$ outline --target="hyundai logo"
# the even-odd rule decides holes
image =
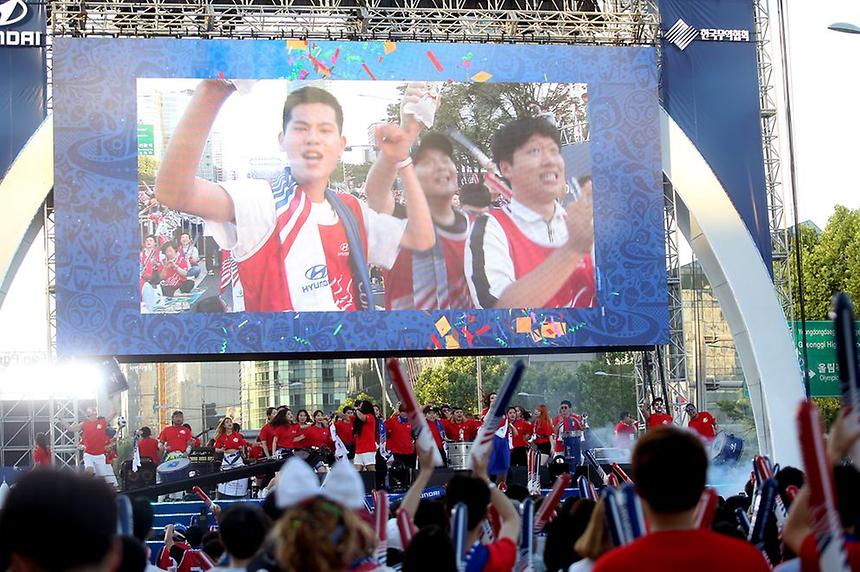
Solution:
[[[327,278],[327,266],[323,264],[319,264],[311,267],[306,270],[305,275],[307,279],[312,281],[321,280]]]
[[[27,15],[27,6],[23,0],[6,0],[4,1],[0,1],[0,26],[9,26],[17,23],[23,20]]]

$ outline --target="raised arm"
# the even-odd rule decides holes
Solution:
[[[424,451],[419,448],[418,451],[420,469],[412,484],[408,490],[401,503],[401,510],[407,510],[411,518],[414,518],[420,502],[421,495],[432,477],[434,471],[433,450]]]
[[[195,177],[198,167],[211,128],[222,105],[235,89],[230,83],[219,80],[203,80],[198,86],[186,110],[171,137],[156,178],[156,198],[162,204],[173,209],[198,216],[216,222],[232,222],[234,218],[233,203],[226,191],[217,184]]]
[[[474,476],[483,479],[490,487],[490,496],[491,504],[497,511],[499,515],[501,523],[501,527],[497,539],[506,538],[512,540],[515,544],[518,542],[521,523],[520,517],[511,500],[504,495],[495,485],[490,482],[487,470],[488,464],[489,448],[486,453],[474,459],[473,470]]]

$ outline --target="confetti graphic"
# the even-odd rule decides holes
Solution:
[[[444,71],[444,68],[435,55],[431,50],[426,51],[426,55],[429,59],[435,68],[440,73]]]

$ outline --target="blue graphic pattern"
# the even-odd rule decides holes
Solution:
[[[137,209],[136,78],[197,77],[320,79],[319,68],[283,41],[81,39],[57,38],[54,45],[55,179],[58,352],[64,355],[116,355],[142,358],[174,355],[355,352],[386,354],[448,350],[435,325],[443,315],[458,334],[461,351],[508,351],[575,350],[666,343],[668,327],[655,51],[651,48],[619,48],[572,46],[398,43],[396,51],[386,55],[383,42],[321,42],[312,44],[312,53],[330,54],[339,49],[340,57],[330,79],[368,79],[368,69],[380,80],[467,80],[479,70],[492,74],[491,82],[583,82],[588,84],[599,308],[589,309],[363,312],[352,313],[212,314],[141,315],[140,310]],[[516,318],[529,317],[537,332],[546,321],[567,324],[564,335],[544,336],[516,333]],[[426,54],[430,49],[445,71],[440,72]],[[471,57],[470,67],[459,65],[467,52]]]

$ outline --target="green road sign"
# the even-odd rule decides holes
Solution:
[[[806,321],[807,352],[809,363],[807,369],[809,375],[811,396],[820,397],[840,396],[839,375],[838,362],[836,352],[836,342],[832,321]],[[802,363],[803,356],[802,349],[802,335],[801,322],[795,320],[793,324],[795,345]],[[860,339],[860,322],[855,322],[855,328]]]
[[[138,124],[137,127],[138,149],[138,155],[151,156],[155,155],[154,142],[154,129],[153,125],[145,124]]]

